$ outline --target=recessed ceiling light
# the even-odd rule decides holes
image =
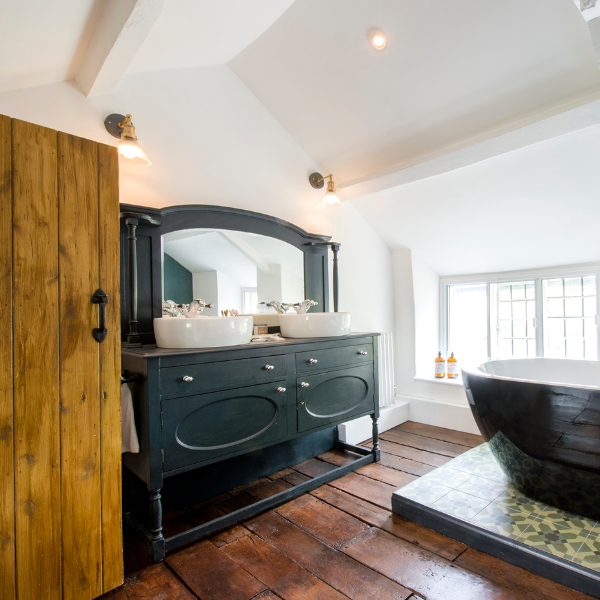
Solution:
[[[375,30],[370,31],[368,36],[371,46],[376,50],[381,51],[385,49],[387,45],[387,39],[385,35],[382,31]]]

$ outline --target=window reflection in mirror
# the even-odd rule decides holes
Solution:
[[[206,316],[215,316],[226,310],[236,310],[240,314],[275,313],[275,309],[265,307],[266,303],[274,301],[291,304],[302,301],[305,297],[304,286],[304,253],[299,249],[278,239],[260,235],[234,231],[210,229],[189,229],[162,235],[163,269],[163,300],[172,300],[178,304],[185,304],[200,298],[215,306],[211,309],[205,309],[202,314]]]

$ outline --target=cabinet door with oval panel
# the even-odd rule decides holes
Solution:
[[[374,400],[374,387],[373,364],[325,373],[300,377],[297,381],[298,421],[298,431],[302,432],[329,424],[340,423],[360,415],[373,412]]]
[[[283,384],[271,383],[246,388],[162,401],[162,436],[164,455],[163,468],[165,472],[216,459],[228,455],[233,455],[277,442],[288,436],[286,400],[288,393]]]

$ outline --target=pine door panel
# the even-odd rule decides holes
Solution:
[[[13,182],[13,322],[15,470],[15,495],[17,592],[19,598],[42,598],[52,600],[61,599],[61,527],[58,333],[58,216],[57,193],[57,132],[52,130],[18,120],[12,120]]]
[[[119,278],[120,260],[118,176],[118,157],[115,147],[98,144],[99,186],[99,285],[108,294],[107,319],[108,337],[100,346],[101,459],[102,463],[101,477],[103,562],[103,588],[105,592],[123,584],[122,515],[121,490],[121,434],[120,389],[121,358],[120,347],[120,297]]]
[[[102,592],[102,542],[101,537],[100,432],[99,345],[91,333],[98,320],[98,306],[91,303],[92,296],[99,286],[98,237],[98,182],[97,143],[59,132],[58,139],[59,256],[60,331],[61,469],[63,565],[63,598],[82,600],[99,596]]]
[[[0,599],[91,600],[123,583],[121,496],[119,242],[118,165],[116,149],[28,123],[0,116],[0,343],[0,560]],[[99,307],[90,301],[98,287],[108,294],[106,339],[99,345],[91,334],[99,322]]]
[[[5,574],[0,579],[0,598],[14,600],[16,596],[15,579],[15,535],[14,531],[15,519],[14,510],[13,397],[12,336],[12,224],[11,121],[8,117],[0,116],[0,308],[0,490],[0,571]]]

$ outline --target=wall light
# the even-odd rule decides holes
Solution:
[[[320,205],[321,206],[328,206],[343,207],[343,203],[338,196],[335,187],[331,174],[324,177],[316,171],[309,176],[309,181],[312,187],[316,189],[320,189],[324,187],[324,183],[325,179],[330,179],[327,183],[327,191]]]
[[[124,115],[114,113],[108,116],[104,121],[105,127],[109,133],[115,137],[120,139],[118,146],[118,153],[121,161],[125,164],[136,166],[149,166],[151,163],[146,154],[138,142],[138,139],[135,133],[135,128],[132,123],[130,114]]]
[[[371,45],[375,50],[380,51],[384,50],[387,46],[387,37],[382,31],[378,30],[371,30],[368,35],[368,38]]]

